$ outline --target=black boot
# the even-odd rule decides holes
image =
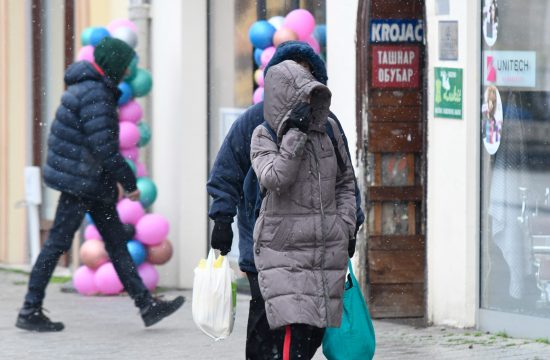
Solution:
[[[166,317],[172,314],[176,311],[182,306],[186,299],[182,296],[179,296],[174,299],[170,301],[165,301],[158,298],[153,298],[149,304],[148,304],[140,310],[141,316],[143,320],[146,327],[149,327],[157,323]]]
[[[58,332],[64,330],[64,324],[60,322],[53,322],[44,314],[43,309],[41,307],[33,309],[25,308],[21,310],[18,316],[16,323],[16,327],[26,330],[30,331],[41,332]]]

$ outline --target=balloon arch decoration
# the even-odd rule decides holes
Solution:
[[[263,100],[264,86],[264,70],[276,51],[277,46],[286,41],[302,41],[310,45],[316,53],[325,59],[326,39],[326,25],[320,24],[317,26],[313,15],[307,10],[303,9],[297,9],[288,13],[285,17],[281,16],[275,16],[267,20],[260,20],[253,23],[249,29],[249,38],[254,48],[253,55],[256,69],[254,73],[254,79],[256,87],[253,94],[253,103],[255,104]]]
[[[145,147],[151,141],[151,128],[142,118],[143,114],[142,108],[135,98],[146,96],[152,88],[152,76],[147,70],[138,67],[139,61],[137,55],[130,64],[128,74],[118,87],[121,93],[118,104],[120,152],[136,175],[138,188],[142,194],[138,202],[120,197],[117,207],[118,215],[127,228],[133,228],[136,236],[127,242],[127,247],[139,274],[147,288],[152,291],[156,288],[160,276],[154,265],[163,265],[171,258],[173,251],[171,242],[167,238],[169,231],[169,223],[163,216],[146,212],[157,198],[157,189],[155,183],[149,178],[147,169],[139,158],[139,149]],[[85,295],[114,295],[123,292],[123,286],[105,249],[104,243],[89,214],[86,214],[85,240],[80,249],[81,267],[76,270],[73,277],[73,284],[79,293]],[[128,19],[118,19],[113,21],[106,27],[91,27],[84,30],[81,35],[82,47],[77,56],[78,61],[94,62],[94,47],[105,37],[110,36],[124,41],[134,49],[138,42],[136,25]]]

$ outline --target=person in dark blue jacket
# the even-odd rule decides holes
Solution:
[[[42,307],[45,291],[60,256],[70,249],[74,235],[88,211],[105,242],[105,247],[121,281],[139,309],[145,326],[151,326],[177,310],[185,300],[181,296],[171,301],[165,301],[152,297],[139,276],[127,248],[128,233],[120,221],[116,208],[119,182],[130,200],[137,201],[140,195],[133,172],[119,152],[119,137],[117,103],[120,93],[118,86],[136,52],[120,39],[106,38],[96,46],[94,53],[95,63],[79,62],[72,64],[65,73],[65,82],[68,87],[61,99],[61,103],[56,112],[48,141],[47,163],[44,168],[44,180],[48,186],[61,192],[53,226],[32,270],[24,304],[17,318],[16,326],[21,329],[43,332],[64,330],[62,322],[52,322],[43,312]]]
[[[257,271],[254,263],[253,248],[253,231],[256,219],[257,204],[261,202],[256,176],[251,167],[250,152],[251,137],[255,128],[264,122],[263,109],[263,101],[250,107],[234,123],[226,136],[218,153],[207,184],[207,190],[212,199],[208,216],[215,222],[211,237],[211,246],[223,255],[227,254],[231,249],[233,236],[231,225],[236,215],[239,233],[239,268],[246,273],[250,284],[252,298],[250,305],[247,333],[246,352],[246,359],[261,359],[269,357],[274,348],[280,347],[284,338],[284,331],[270,330],[265,311],[265,304],[259,289]],[[280,45],[264,71],[266,75],[270,67],[286,60],[293,60],[306,66],[319,82],[326,84],[328,79],[324,62],[308,44],[296,41],[289,41]],[[361,198],[359,190],[356,185],[357,231],[364,221],[365,217],[361,208]],[[356,242],[354,238],[350,239],[348,252],[351,258],[354,254]],[[336,120],[347,148],[347,142],[342,128],[335,115],[331,113],[330,117]]]

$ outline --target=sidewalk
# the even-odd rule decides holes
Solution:
[[[170,291],[164,294],[169,298],[182,293],[188,299],[182,310],[152,328],[145,329],[131,301],[127,296],[109,297],[85,297],[75,294],[61,293],[59,284],[50,284],[45,306],[54,320],[64,321],[66,328],[64,332],[40,334],[26,332],[16,329],[13,325],[26,288],[27,275],[0,270],[0,359],[50,359],[54,360],[107,359],[145,359],[162,360],[166,359],[221,360],[244,359],[244,347],[246,336],[246,326],[249,297],[242,295],[238,296],[237,317],[234,332],[226,341],[214,342],[195,327],[191,315],[191,291]],[[429,359],[550,359],[550,345],[527,340],[506,338],[504,334],[495,335],[438,327],[421,328],[384,321],[376,321],[377,343],[376,359]],[[320,350],[314,359],[324,359]]]

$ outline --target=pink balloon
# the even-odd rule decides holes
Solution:
[[[127,149],[131,148],[136,147],[140,139],[140,133],[138,127],[134,123],[125,121],[124,122],[120,122],[119,127],[119,137],[120,147],[123,149]]]
[[[87,225],[84,232],[84,236],[86,240],[102,240],[102,239],[101,235],[97,229],[94,225]]]
[[[265,49],[264,50],[261,55],[261,58],[260,56],[262,66],[265,68],[273,56],[276,50],[276,48],[272,46]]]
[[[133,201],[129,199],[122,199],[117,205],[117,211],[119,215],[120,219],[122,223],[136,225],[139,221],[145,214],[145,211],[139,201]]]
[[[283,26],[292,30],[298,35],[299,40],[304,40],[308,38],[312,33],[315,27],[315,20],[312,14],[308,11],[304,9],[296,9],[287,14],[284,21]]]
[[[159,276],[158,272],[154,266],[148,263],[144,263],[138,267],[138,273],[147,289],[151,291],[154,291],[157,285],[159,280]]]
[[[94,47],[90,45],[86,45],[88,46],[83,46],[79,51],[77,55],[77,60],[80,61],[87,61],[91,63],[95,62],[94,55]]]
[[[96,286],[100,293],[107,295],[112,295],[119,294],[124,289],[123,285],[120,280],[112,263],[108,262],[99,267],[96,272],[94,278],[94,282]]]
[[[148,177],[148,172],[144,164],[140,162],[136,162],[136,173],[137,177]]]
[[[110,22],[107,28],[111,35],[119,28],[122,27],[126,27],[137,33],[137,26],[131,21],[127,19],[116,19]]]
[[[263,69],[257,69],[254,74],[255,81],[258,86],[263,87],[264,85],[264,73]]]
[[[141,106],[136,100],[132,100],[119,108],[119,122],[130,122],[136,124],[140,121],[143,115],[143,111]]]
[[[93,295],[98,293],[98,289],[95,284],[94,277],[95,279],[95,271],[91,269],[86,266],[80,266],[75,272],[73,276],[73,284],[78,293],[84,295]]]
[[[263,87],[259,87],[254,91],[253,98],[253,104],[256,104],[262,101],[263,101],[264,92],[264,88]]]
[[[136,161],[139,159],[139,149],[136,147],[131,147],[133,148],[124,149],[120,149],[120,152],[122,155],[124,157],[131,160]]]
[[[156,245],[161,243],[167,237],[169,230],[169,224],[167,220],[162,216],[157,214],[147,214],[140,219],[136,226],[136,239],[146,245]]]
[[[320,52],[320,46],[318,42],[313,36],[309,36],[308,38],[303,41],[305,42],[311,46],[316,54],[319,54]]]
[[[79,249],[79,253],[82,264],[86,266],[91,269],[96,269],[109,261],[109,257],[106,251],[104,242],[100,240],[91,239],[84,242]]]

